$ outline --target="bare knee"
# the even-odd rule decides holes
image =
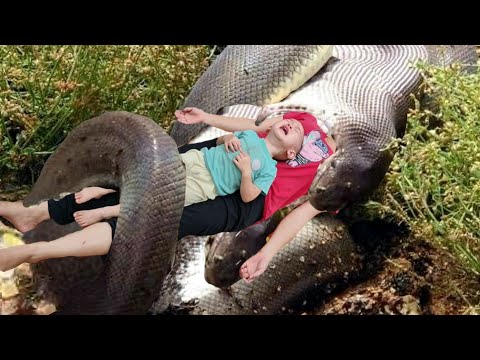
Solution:
[[[105,255],[109,252],[112,242],[112,229],[110,225],[106,222],[100,222],[91,225],[84,230],[89,230],[92,234],[91,238],[84,240],[90,242],[90,246],[96,249],[96,255]]]

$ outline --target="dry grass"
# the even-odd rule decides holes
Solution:
[[[46,157],[53,152],[69,132],[81,122],[107,111],[122,110],[138,113],[152,118],[168,131],[173,118],[173,111],[178,108],[201,73],[208,66],[210,51],[208,46],[166,46],[0,46],[0,182],[12,184],[33,184]]]

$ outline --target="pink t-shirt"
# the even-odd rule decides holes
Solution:
[[[290,112],[283,115],[283,119],[296,119],[303,125],[305,134],[303,147],[295,159],[284,162],[277,162],[277,174],[265,198],[264,212],[261,221],[267,219],[271,216],[278,210],[287,206],[302,196],[306,195],[317,173],[318,167],[329,157],[334,153],[325,140],[327,136],[320,128],[315,117],[309,113],[303,112]],[[266,133],[260,133],[258,134],[262,139],[268,134]]]

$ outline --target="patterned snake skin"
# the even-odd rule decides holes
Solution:
[[[72,259],[50,260],[36,266],[36,273],[48,279],[47,289],[54,292],[64,313],[146,313],[149,308],[156,313],[190,298],[196,302],[191,313],[277,313],[300,299],[305,291],[321,287],[326,288],[361,268],[353,243],[344,227],[336,220],[325,216],[314,219],[274,258],[265,274],[250,285],[237,283],[226,291],[199,289],[208,296],[185,294],[189,285],[182,282],[182,276],[191,272],[191,264],[201,262],[198,252],[203,252],[204,240],[188,237],[179,244],[175,266],[160,290],[173,261],[178,224],[184,197],[184,174],[174,142],[152,121],[140,116],[124,113],[108,113],[83,124],[73,131],[46,164],[25,205],[93,185],[120,186],[122,209],[112,247],[104,266],[98,259]],[[477,59],[472,46],[333,46],[333,59],[324,67],[330,46],[229,46],[199,80],[186,101],[185,106],[196,106],[211,112],[221,111],[228,106],[244,103],[265,106],[273,113],[301,107],[313,112],[332,133],[337,143],[337,153],[321,166],[309,194],[309,201],[318,209],[335,210],[373,190],[387,171],[392,155],[382,150],[391,138],[403,133],[410,94],[418,88],[421,76],[410,64],[418,60],[439,63],[461,62],[472,63]],[[236,280],[237,274],[225,277],[220,274],[238,269],[240,260],[248,255],[245,244],[250,244],[249,252],[260,244],[252,245],[248,239],[240,246],[225,247],[211,245],[205,272],[210,282],[223,287]],[[201,130],[201,126],[186,126],[176,123],[171,134],[177,144],[186,143]],[[25,237],[34,241],[41,238],[34,233]],[[94,163],[86,161],[94,156],[98,160]],[[151,306],[158,293],[160,298]]]
[[[192,314],[276,314],[287,313],[310,302],[318,296],[330,293],[333,288],[347,281],[361,269],[361,259],[345,226],[340,221],[327,216],[313,218],[302,230],[275,258],[265,273],[252,283],[248,284],[243,281],[236,281],[232,286],[223,289],[209,284],[205,281],[202,270],[207,262],[205,276],[208,280],[209,263],[225,262],[224,266],[213,265],[224,277],[224,286],[233,282],[231,276],[238,280],[238,260],[253,255],[265,241],[264,225],[252,225],[254,234],[249,234],[243,239],[238,239],[245,231],[240,232],[238,236],[234,233],[225,233],[209,239],[212,243],[207,258],[199,249],[203,248],[204,239],[199,237],[185,237],[177,246],[177,261],[172,271],[167,277],[158,300],[151,309],[152,313],[161,313],[165,311],[180,311]],[[314,296],[305,292],[314,289]],[[238,255],[231,250],[238,249]],[[222,258],[221,253],[230,258]],[[223,249],[215,248],[223,245]]]
[[[402,135],[406,125],[406,115],[410,104],[409,95],[417,90],[421,80],[419,72],[411,66],[419,60],[438,65],[446,65],[455,62],[471,65],[476,63],[477,57],[474,46],[334,46],[333,59],[308,82],[280,103],[267,106],[267,113],[274,115],[299,108],[303,108],[315,114],[321,127],[335,137],[338,147],[337,153],[321,166],[309,193],[309,201],[318,209],[335,209],[372,191],[382,179],[389,166],[392,155],[381,151],[393,137]],[[271,261],[270,268],[252,284],[237,283],[240,264],[265,244],[265,236],[258,233],[262,225],[257,225],[237,234],[222,234],[208,240],[220,245],[204,248],[205,238],[187,238],[182,240],[177,251],[179,260],[167,278],[160,296],[153,308],[154,312],[181,309],[189,313],[224,314],[227,304],[244,304],[236,308],[230,305],[227,312],[245,314],[279,312],[277,300],[284,304],[280,311],[293,311],[287,307],[294,298],[304,299],[302,303],[314,301],[318,295],[325,294],[319,289],[330,289],[352,279],[362,268],[361,257],[355,255],[355,248],[350,237],[346,234],[336,239],[337,246],[332,253],[325,249],[325,243],[333,247],[335,242],[335,222],[323,215],[321,221],[315,220],[303,229],[290,244]],[[310,268],[304,263],[284,261],[289,252],[296,254],[290,258],[300,259],[303,252],[320,257],[326,265],[331,258],[330,267],[325,267],[336,276],[324,279],[316,275],[325,273],[321,266]],[[229,108],[226,115],[256,118],[261,110],[238,106]],[[277,283],[277,279],[271,279],[274,268],[282,272],[285,280],[279,289],[296,289],[289,295],[277,292],[272,286]],[[210,284],[224,288],[235,283],[231,289],[250,289],[250,292],[220,290]],[[304,241],[311,239],[316,247],[307,250]],[[305,271],[299,278],[290,277],[298,272],[299,266]],[[201,134],[197,141],[208,139],[208,134]],[[312,227],[320,236],[312,238]],[[206,272],[203,278],[199,274],[204,266]],[[248,240],[249,232],[256,233]],[[206,263],[203,253],[208,252]]]
[[[164,278],[170,270],[173,262],[179,222],[183,208],[185,188],[185,173],[174,141],[152,120],[141,116],[122,112],[110,112],[85,122],[71,132],[54,154],[49,158],[31,192],[23,202],[26,206],[51,198],[57,198],[60,192],[75,192],[86,186],[98,185],[119,187],[121,191],[120,201],[122,206],[113,243],[104,265],[97,258],[53,259],[35,264],[34,269],[38,276],[49,279],[48,289],[56,295],[56,301],[63,313],[102,314],[125,314],[146,313],[160,290]],[[25,234],[26,243],[46,239],[45,234],[63,235],[75,227],[60,227],[50,222]],[[156,203],[155,207],[150,209],[148,204]],[[161,227],[161,220],[168,226]]]
[[[262,106],[280,101],[303,84],[321,69],[331,56],[333,46],[319,45],[311,45],[307,46],[297,45],[292,46],[276,45],[269,46],[259,45],[250,46],[243,45],[227,47],[201,77],[185,101],[184,107],[193,106],[200,108],[210,113],[216,113],[226,106],[238,104],[250,104]],[[177,122],[173,128],[171,134],[179,146],[186,143],[203,129],[205,124],[187,125]]]

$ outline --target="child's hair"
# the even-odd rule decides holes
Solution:
[[[287,149],[281,154],[280,154],[273,156],[274,159],[278,161],[286,161],[291,160],[288,158],[287,151],[291,149]],[[295,148],[292,150],[294,150],[296,155],[298,155],[300,152],[303,146],[303,139],[305,138],[302,138],[296,145],[295,143]]]
[[[301,141],[300,141],[296,144],[295,149],[293,149],[297,155],[298,154],[299,154],[303,146],[304,137],[302,137]]]

